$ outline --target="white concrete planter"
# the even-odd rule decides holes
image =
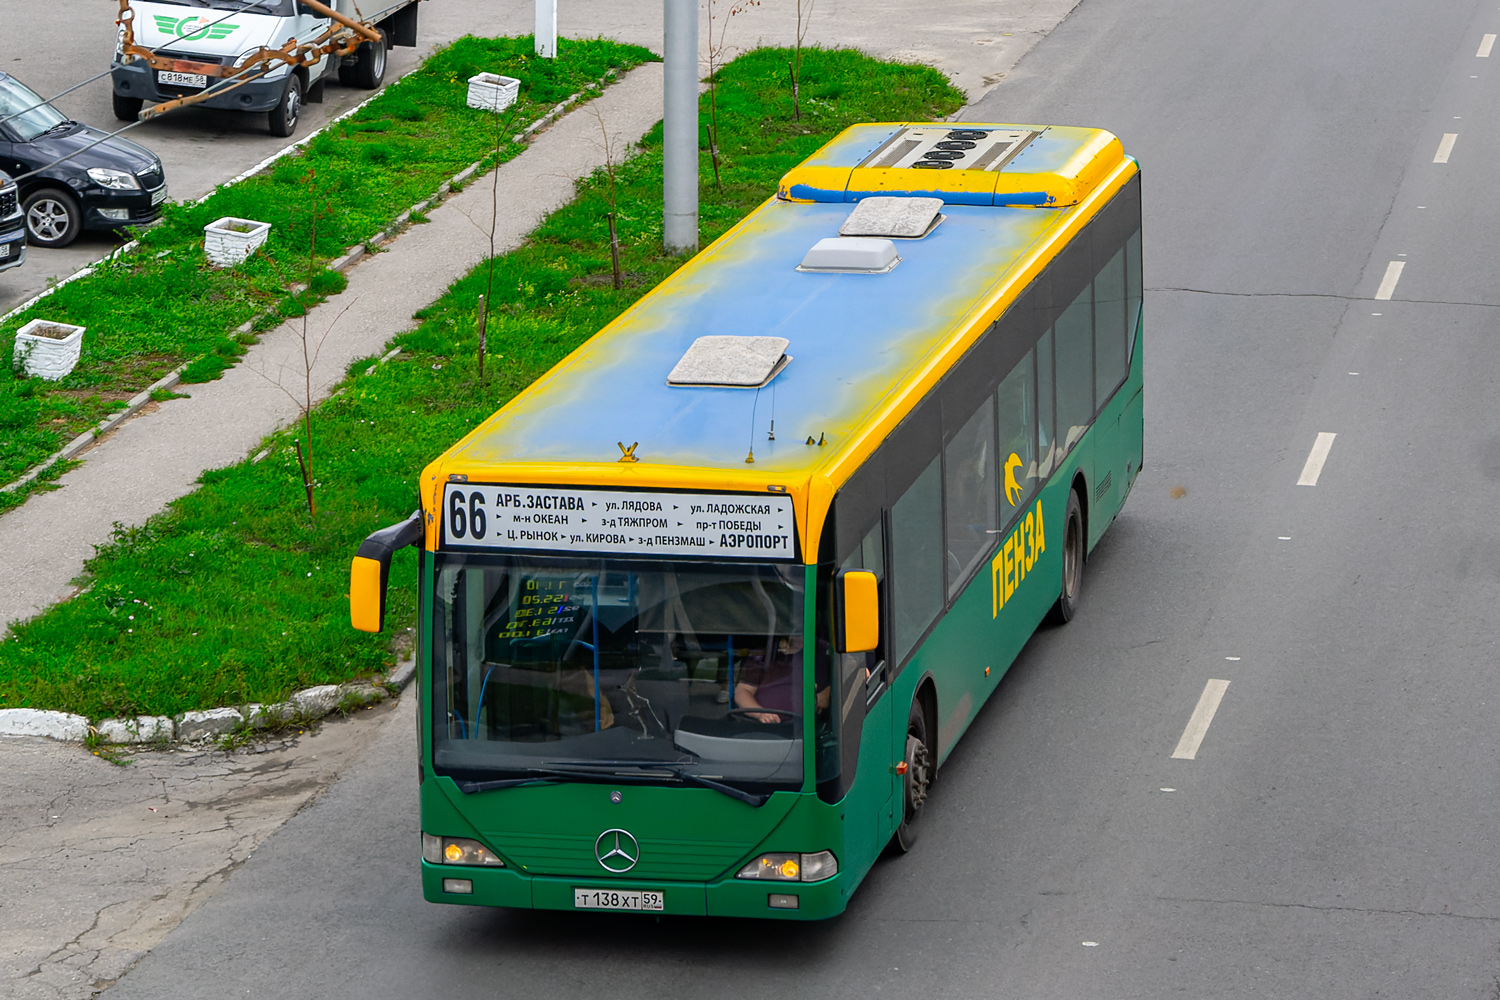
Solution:
[[[35,376],[51,381],[60,380],[72,371],[80,358],[82,337],[85,331],[84,327],[42,320],[32,320],[17,331],[13,355],[13,364],[18,365],[27,377]]]
[[[469,107],[496,112],[502,111],[516,101],[519,89],[519,80],[487,72],[469,78],[468,83],[467,103]]]
[[[226,216],[205,226],[204,251],[210,262],[219,267],[231,267],[241,263],[262,244],[266,241],[271,225],[267,223]]]

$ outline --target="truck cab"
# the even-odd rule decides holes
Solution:
[[[261,0],[247,5],[243,0],[133,0],[125,9],[134,43],[169,61],[171,68],[155,65],[125,49],[126,29],[122,23],[112,64],[113,109],[121,121],[136,121],[145,105],[211,93],[199,103],[210,108],[265,114],[271,135],[285,138],[294,134],[305,102],[321,103],[325,82],[333,76],[343,85],[373,90],[382,85],[390,45],[416,45],[417,0],[377,0],[366,15],[350,0],[326,0],[338,14],[376,26],[381,42],[362,41],[349,55],[313,54],[302,66],[275,59],[257,64],[253,60],[262,49],[298,49],[319,43],[334,25],[333,20],[297,0]]]

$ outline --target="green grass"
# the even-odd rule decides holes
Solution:
[[[314,271],[314,292],[322,296],[342,288],[342,278],[322,270],[324,263],[381,230],[406,209],[434,193],[443,181],[476,160],[506,160],[522,150],[509,139],[553,106],[614,70],[621,71],[654,58],[648,50],[606,41],[562,41],[557,60],[535,59],[531,38],[462,39],[429,58],[420,69],[391,86],[357,114],[315,137],[300,155],[284,158],[263,174],[217,192],[199,205],[170,204],[161,222],[140,236],[141,248],[64,287],[34,307],[0,325],[0,355],[10,358],[16,328],[37,317],[87,326],[79,368],[57,384],[23,378],[8,365],[0,366],[0,485],[9,482],[103,418],[111,408],[186,361],[185,382],[216,379],[247,347],[231,333],[247,321],[262,330],[307,306],[286,291]],[[250,260],[231,271],[209,268],[201,252],[204,225],[226,215],[273,223],[268,243]],[[500,116],[465,105],[467,77],[482,70],[497,71],[521,80],[518,103]],[[21,495],[0,493],[0,513],[21,501]]]
[[[396,339],[403,352],[369,372],[375,358],[356,360],[340,393],[319,406],[314,415],[318,517],[309,521],[290,435],[267,439],[268,456],[204,474],[201,487],[138,529],[121,531],[89,564],[92,588],[17,629],[0,647],[0,706],[63,709],[99,718],[281,700],[296,688],[378,675],[394,663],[393,636],[409,639],[415,611],[414,550],[398,553],[391,576],[386,635],[370,636],[350,629],[346,594],[349,559],[366,533],[408,516],[416,505],[415,482],[422,467],[683,262],[664,254],[661,242],[660,128],[617,170],[614,186],[628,285],[617,293],[610,284],[606,220],[609,184],[602,172],[580,184],[577,198],[548,219],[525,246],[495,260],[486,382],[475,370],[477,298],[489,287],[489,266],[482,264],[419,314],[420,326]],[[959,107],[962,99],[935,70],[877,62],[851,51],[805,52],[803,119],[793,123],[785,81],[785,49],[749,53],[721,70],[720,96],[723,191],[715,190],[706,154],[701,157],[703,238],[711,241],[771,193],[779,176],[847,125],[861,121],[939,119]]]

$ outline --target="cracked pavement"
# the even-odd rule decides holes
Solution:
[[[270,834],[320,796],[382,727],[378,723],[400,709],[386,702],[346,719],[331,717],[313,731],[292,731],[231,751],[190,747],[168,750],[143,750],[120,756],[123,766],[93,755],[82,745],[8,736],[3,742],[6,765],[0,774],[0,906],[0,994],[15,1000],[72,1000],[89,997],[110,986],[178,924],[206,901]]]

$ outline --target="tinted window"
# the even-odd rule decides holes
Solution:
[[[1126,246],[1127,262],[1126,266],[1127,282],[1127,357],[1133,356],[1134,343],[1142,297],[1141,233],[1137,228],[1128,239]]]
[[[954,596],[993,544],[996,526],[997,472],[993,399],[987,398],[944,448],[944,514],[947,550],[946,564],[949,596]]]
[[[1001,523],[1006,523],[1025,507],[1039,486],[1039,471],[1036,460],[1035,444],[1036,440],[1034,352],[1029,352],[1001,383],[997,392],[999,443],[997,457],[1002,473]]]
[[[1038,477],[1044,479],[1050,475],[1059,457],[1055,432],[1054,403],[1054,378],[1055,370],[1053,344],[1054,338],[1052,330],[1048,330],[1039,340],[1036,350],[1037,367],[1038,459]]]
[[[891,588],[890,617],[892,624],[891,652],[894,666],[899,664],[942,608],[944,598],[940,460],[936,457],[891,508]]]
[[[1094,335],[1095,398],[1101,402],[1107,398],[1125,377],[1127,349],[1125,327],[1126,291],[1125,272],[1125,251],[1122,247],[1107,262],[1094,280],[1094,304],[1095,312]]]
[[[1086,431],[1093,415],[1093,375],[1092,352],[1093,327],[1090,289],[1085,287],[1057,320],[1054,329],[1057,374],[1056,379],[1056,417],[1058,430],[1063,438],[1062,449],[1064,453],[1071,449]]]

